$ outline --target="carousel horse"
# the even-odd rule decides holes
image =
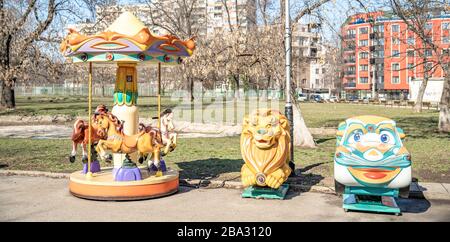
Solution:
[[[148,133],[152,136],[155,137],[154,140],[154,144],[155,146],[158,144],[163,144],[163,142],[160,130],[157,128],[155,128],[150,125],[146,126],[145,124],[141,123],[139,123],[138,133],[139,132],[143,132]],[[142,164],[147,158],[149,154],[147,153],[145,154],[139,154],[139,163]],[[161,156],[165,155],[162,152],[161,151]]]
[[[82,162],[86,162],[88,159],[86,147],[89,142],[89,123],[83,120],[79,119],[75,121],[73,128],[73,132],[71,136],[72,144],[72,151],[69,157],[69,161],[72,163],[75,162],[77,151],[78,144],[82,144]],[[100,139],[106,139],[106,134],[103,130],[99,129],[95,122],[92,122],[91,129],[91,140],[92,144],[96,144]],[[104,114],[108,113],[108,108],[104,105],[99,105],[96,110],[92,118],[93,121],[97,115]]]
[[[107,157],[106,150],[110,150],[115,153],[122,153],[129,154],[137,151],[140,155],[152,153],[158,160],[160,150],[164,145],[158,141],[156,132],[146,132],[144,129],[137,134],[129,136],[118,129],[120,123],[116,117],[110,113],[97,115],[95,118],[95,122],[101,130],[102,128],[107,135],[107,139],[100,139],[96,147],[96,150],[99,155],[100,159],[105,160]]]
[[[161,126],[161,130],[162,141],[165,146],[163,153],[164,155],[168,153],[173,151],[176,147],[177,143],[177,133],[174,133],[175,127],[173,121],[173,113],[171,109],[165,109],[161,114],[161,123],[160,128]],[[152,118],[157,120],[157,117]]]

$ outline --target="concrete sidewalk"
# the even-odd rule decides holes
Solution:
[[[421,199],[450,200],[450,184],[446,183],[438,183],[412,182],[410,190],[410,198]],[[185,180],[181,179],[179,184],[192,187],[215,188],[221,188],[242,189],[241,183],[236,181],[205,180]],[[66,173],[57,173],[34,171],[8,170],[0,170],[0,176],[9,176],[14,175],[38,177],[59,178],[63,178],[68,179],[70,174]],[[322,186],[316,185],[310,186],[291,184],[291,190],[298,192],[313,192],[329,194],[335,194],[334,187]]]
[[[17,176],[0,176],[0,221],[218,221],[360,221],[450,221],[450,200],[402,199],[398,199],[398,203],[403,212],[402,216],[383,214],[352,212],[345,213],[342,208],[342,199],[334,195],[309,192],[305,193],[290,191],[286,200],[266,200],[244,199],[240,197],[242,191],[235,189],[226,189],[222,188],[214,189],[203,188],[197,189],[181,186],[178,193],[168,197],[150,200],[126,202],[103,202],[80,199],[71,195],[68,190],[68,180],[43,177]]]

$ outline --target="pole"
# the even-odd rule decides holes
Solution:
[[[295,176],[295,165],[293,161],[294,159],[294,136],[293,110],[291,92],[292,81],[291,78],[292,53],[291,44],[291,37],[290,14],[290,0],[285,0],[285,25],[286,29],[285,34],[285,40],[286,74],[286,98],[285,113],[290,125],[290,130],[291,144],[289,165],[292,170],[292,175]]]
[[[89,111],[88,120],[88,125],[89,123],[88,130],[88,163],[87,172],[86,176],[89,178],[92,177],[91,166],[91,149],[92,139],[91,141],[92,133],[92,85],[92,62],[89,62],[89,68],[88,93],[88,113]]]
[[[161,64],[162,63],[158,62],[158,95],[157,94],[158,100],[157,99],[158,105],[158,122],[157,126],[159,130],[161,127],[161,123],[160,125],[161,119]]]

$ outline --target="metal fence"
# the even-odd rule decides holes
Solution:
[[[18,96],[88,96],[88,86],[84,84],[75,85],[53,84],[46,84],[48,85],[32,86],[17,85],[15,88],[15,95]],[[284,90],[248,90],[248,91],[241,89],[238,96],[247,98],[266,97],[269,99],[274,99],[279,100],[284,98]],[[232,90],[224,90],[220,89],[212,90],[208,90],[200,88],[194,88],[194,96],[205,98],[218,98],[223,97],[228,98],[233,97],[237,94]],[[93,96],[112,96],[114,92],[114,84],[102,85],[104,86],[96,85],[93,86]],[[139,83],[138,88],[139,96],[157,96],[157,90],[154,86],[147,83]],[[187,96],[187,91],[183,90],[164,90],[163,96],[176,97],[182,98]]]

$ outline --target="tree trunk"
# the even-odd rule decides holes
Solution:
[[[447,74],[444,80],[444,85],[440,103],[439,124],[438,123],[439,131],[441,132],[445,132],[450,133],[450,106],[449,108],[450,102],[450,77],[447,73],[449,72],[445,73]]]
[[[14,109],[15,107],[15,99],[14,90],[13,85],[14,87],[14,81],[9,81],[11,82],[7,83],[4,81],[2,81],[2,89],[0,107],[3,108],[10,109]]]
[[[291,92],[290,93],[292,98],[291,98],[293,106],[293,112],[294,134],[294,146],[297,146],[309,148],[315,148],[316,146],[315,142],[312,135],[307,127],[301,112],[298,102],[297,98],[295,98],[295,92],[294,88],[291,88]]]
[[[315,148],[316,146],[314,139],[306,125],[306,124],[302,116],[300,108],[299,109],[298,105],[293,104],[294,128],[294,146],[306,147],[309,148]]]
[[[237,75],[233,75],[233,78],[235,82],[235,93],[234,98],[238,100],[240,99],[240,79],[239,81],[240,77],[239,74]]]
[[[418,113],[422,112],[423,102],[423,98],[429,79],[427,73],[424,73],[424,78],[419,89],[419,91],[416,102],[414,106],[414,112]]]
[[[194,100],[194,85],[193,78],[191,77],[187,77],[187,82],[188,80],[187,86],[188,84],[188,89],[190,100],[192,103]]]

